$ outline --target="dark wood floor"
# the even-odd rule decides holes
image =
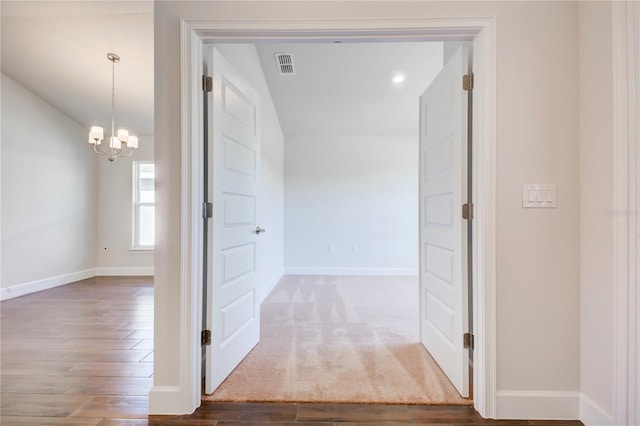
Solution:
[[[445,407],[429,406],[340,404],[206,403],[190,416],[148,416],[148,393],[152,383],[153,363],[153,286],[151,278],[101,278],[86,280],[0,303],[0,422],[1,426],[20,425],[86,425],[99,426],[122,425],[218,425],[255,424],[274,425],[310,424],[327,425],[369,424],[494,425],[580,425],[580,422],[525,421],[495,421],[482,419],[472,408],[451,406]]]
[[[405,425],[409,424],[438,425],[478,425],[515,426],[534,425],[577,426],[583,423],[572,421],[485,420],[473,408],[466,406],[385,405],[369,404],[264,403],[208,403],[200,407],[193,415],[172,417],[151,416],[148,424],[157,425],[192,425],[215,424],[221,426],[244,425],[274,425],[283,426],[306,425],[344,426],[349,425]]]
[[[2,426],[15,424],[26,425],[93,425],[114,424],[101,421],[108,418],[146,419],[148,412],[148,393],[152,385],[153,362],[153,278],[129,278],[103,277],[85,280],[53,289],[6,301],[0,304],[0,340],[1,344],[0,377],[1,402],[0,409]]]

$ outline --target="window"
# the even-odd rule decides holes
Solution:
[[[132,245],[133,249],[144,249],[153,250],[155,243],[155,176],[154,163],[147,161],[133,161],[133,241]]]

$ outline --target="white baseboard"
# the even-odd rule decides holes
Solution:
[[[579,408],[580,394],[576,391],[498,391],[496,395],[497,415],[497,419],[520,419],[543,420],[577,420],[579,417]]]
[[[154,267],[97,267],[96,270],[96,276],[154,276]]]
[[[579,419],[587,426],[613,426],[613,420],[612,415],[606,412],[601,406],[596,403],[585,394],[581,393],[580,395],[579,412]]]
[[[271,292],[282,278],[284,275],[284,271],[280,271],[268,284],[266,288],[263,289],[260,295],[260,303],[264,302],[264,301]]]
[[[325,267],[285,267],[285,275],[326,275],[367,276],[418,276],[418,268],[347,268]]]
[[[180,386],[153,386],[149,392],[149,415],[174,415],[189,414],[193,411],[188,410],[182,403],[185,399],[185,395],[182,395]]]
[[[0,289],[0,301],[3,301],[26,295],[60,286],[85,279],[94,277],[96,274],[96,269],[87,269],[84,270],[56,276],[33,281],[12,286]]]

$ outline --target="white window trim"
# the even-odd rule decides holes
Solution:
[[[155,202],[151,203],[147,202],[143,203],[139,201],[139,166],[145,164],[154,164],[154,161],[132,161],[132,182],[133,186],[132,191],[132,233],[131,246],[129,250],[131,252],[144,253],[144,252],[153,253],[155,249],[155,245],[141,245],[138,243],[139,213],[140,207],[147,206],[156,206]]]
[[[139,247],[131,247],[129,248],[129,252],[136,253],[153,253],[155,250],[155,246],[143,246]]]

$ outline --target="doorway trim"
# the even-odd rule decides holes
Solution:
[[[462,41],[473,40],[475,84],[473,106],[473,172],[474,216],[475,224],[472,237],[473,263],[473,306],[475,346],[473,358],[474,406],[483,417],[496,418],[496,239],[495,212],[496,176],[496,43],[494,18],[467,19],[374,20],[270,21],[209,21],[181,20],[181,242],[180,310],[180,383],[177,400],[165,400],[182,413],[191,413],[201,404],[201,360],[200,337],[202,313],[202,241],[203,229],[201,215],[203,196],[202,150],[203,146],[203,115],[201,97],[201,77],[203,70],[203,45],[207,42],[251,42],[266,40],[274,42],[344,40],[361,42],[372,41]]]
[[[640,148],[640,56],[638,52],[640,45],[640,5],[631,1],[612,2],[613,74],[613,135],[614,173],[613,180],[614,225],[613,270],[614,286],[614,333],[613,424],[637,424],[640,420],[640,361],[640,327],[638,323],[640,316],[640,277],[638,261],[638,239],[640,235]]]

